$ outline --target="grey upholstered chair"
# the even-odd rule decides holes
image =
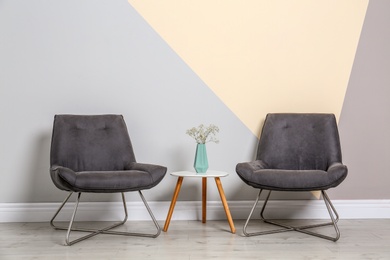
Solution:
[[[51,166],[50,171],[52,180],[58,189],[70,192],[51,220],[51,225],[56,229],[67,230],[65,243],[70,245],[101,233],[135,236],[156,237],[160,234],[161,230],[141,191],[152,188],[162,180],[166,173],[166,167],[156,165],[136,163],[135,157],[124,119],[121,115],[96,115],[92,116],[76,115],[56,115],[54,119],[51,148],[50,161]],[[81,193],[121,193],[125,214],[124,220],[108,227],[97,230],[72,227],[80,199]],[[112,229],[125,223],[128,216],[124,192],[138,191],[157,229],[155,234],[134,233],[113,231]],[[68,227],[62,227],[54,224],[54,220],[74,192],[78,194],[73,213]],[[71,231],[91,232],[89,234],[72,241],[69,240]]]
[[[334,114],[268,114],[265,120],[258,146],[256,161],[237,164],[236,171],[241,179],[247,184],[259,190],[258,195],[243,229],[245,235],[249,236],[269,234],[294,230],[334,241],[339,240],[340,234],[337,224],[339,217],[325,190],[338,186],[346,177],[348,171],[346,166],[342,164],[342,158],[338,130]],[[327,209],[330,215],[331,222],[320,224],[295,227],[269,220],[264,218],[264,211],[272,191],[321,191]],[[283,228],[274,230],[248,233],[247,228],[252,215],[258,203],[261,194],[264,189],[270,191],[263,204],[260,215],[261,219],[267,223],[276,225]],[[332,224],[336,232],[334,237],[324,235],[310,231],[308,229]]]

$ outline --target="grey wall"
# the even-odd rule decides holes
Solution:
[[[39,1],[0,1],[0,85],[1,89],[0,106],[1,129],[0,202],[42,202],[62,200],[64,194],[54,187],[48,174],[50,141],[53,116],[58,113],[90,114],[113,113],[123,114],[127,123],[138,161],[166,165],[170,171],[192,169],[196,143],[184,131],[201,123],[218,125],[221,130],[219,136],[220,144],[207,144],[210,168],[232,172],[231,176],[224,179],[224,184],[230,198],[246,198],[249,189],[234,175],[235,162],[252,159],[256,143],[256,138],[142,19],[126,1]],[[168,175],[157,188],[145,193],[150,200],[170,200],[176,179]],[[196,200],[200,198],[199,182],[195,180],[185,180],[181,199]],[[217,199],[217,190],[210,189],[210,199]],[[106,195],[95,200],[109,200]]]
[[[390,1],[384,0],[371,0],[369,4],[347,91],[341,116],[339,126],[343,147],[344,163],[348,165],[350,174],[339,190],[332,190],[334,196],[345,199],[390,199],[390,190],[387,186],[390,182],[390,171],[386,164],[390,158]]]
[[[86,114],[117,113],[123,114],[127,123],[138,161],[166,165],[170,171],[192,169],[195,142],[185,134],[186,129],[201,123],[218,125],[221,130],[219,137],[220,144],[207,144],[210,168],[227,171],[232,174],[222,180],[228,200],[254,199],[255,191],[243,184],[234,171],[237,162],[252,160],[254,156],[257,139],[150,27],[126,1],[83,1],[75,0],[61,1],[37,0],[31,1],[1,0],[0,7],[0,202],[52,202],[62,200],[65,194],[54,187],[48,174],[50,141],[53,115],[63,113]],[[390,35],[389,30],[390,2],[374,0],[370,3],[340,121],[340,127],[345,163],[350,167],[350,175],[340,188],[332,191],[332,199],[390,199],[390,190],[386,188],[390,178],[384,164],[389,156],[389,85]],[[176,179],[168,175],[158,187],[145,193],[148,200],[170,200]],[[200,182],[189,179],[183,185],[180,199],[191,200],[200,200]],[[86,199],[102,201],[116,200],[116,196],[106,195]],[[218,192],[210,186],[209,200],[217,200]],[[291,195],[284,195],[289,198],[311,198],[311,195]],[[129,194],[129,200],[138,199]]]

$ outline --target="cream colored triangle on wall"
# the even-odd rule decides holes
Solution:
[[[283,0],[268,1],[264,0],[218,0],[214,1],[204,0],[166,0],[162,1],[144,0],[127,0],[136,9],[153,28],[255,135],[259,136],[262,121],[268,112],[320,112],[333,113],[339,118],[362,27],[368,4],[368,0],[357,1],[353,0],[331,1],[327,0],[301,0],[297,1]],[[321,195],[319,190],[311,193],[318,199]]]
[[[144,0],[129,0],[129,2],[193,70],[242,121],[255,135],[259,135],[261,123],[267,113],[272,112],[330,112],[339,117],[368,3],[368,0],[317,1],[305,0],[292,1],[288,0],[249,0],[245,1],[235,0],[218,0],[214,1],[204,0],[166,0],[162,1]]]

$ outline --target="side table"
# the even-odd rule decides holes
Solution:
[[[198,173],[189,171],[185,171],[173,172],[170,175],[178,177],[177,183],[174,192],[168,213],[165,224],[163,230],[165,232],[167,231],[169,226],[170,222],[174,209],[181,187],[184,177],[202,178],[202,223],[206,223],[206,211],[207,189],[207,178],[214,178],[219,192],[220,196],[230,227],[232,233],[235,233],[236,231],[230,212],[220,179],[220,177],[224,177],[230,174],[226,172],[209,170],[205,173]]]

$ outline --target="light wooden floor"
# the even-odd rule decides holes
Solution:
[[[339,220],[341,235],[340,241],[332,242],[295,232],[288,232],[257,237],[243,237],[242,232],[243,221],[235,221],[238,234],[230,234],[227,221],[208,221],[205,225],[198,221],[172,221],[169,228],[168,232],[162,232],[158,238],[143,238],[107,235],[100,235],[72,246],[64,246],[65,231],[53,230],[48,223],[0,223],[0,259],[125,259],[243,259],[390,259],[390,219],[373,219],[369,220]],[[124,228],[130,230],[138,229],[152,230],[152,225],[148,222],[127,222]],[[255,227],[265,227],[263,223],[257,222]],[[108,223],[93,223],[95,226]],[[165,224],[161,220],[159,225]]]

